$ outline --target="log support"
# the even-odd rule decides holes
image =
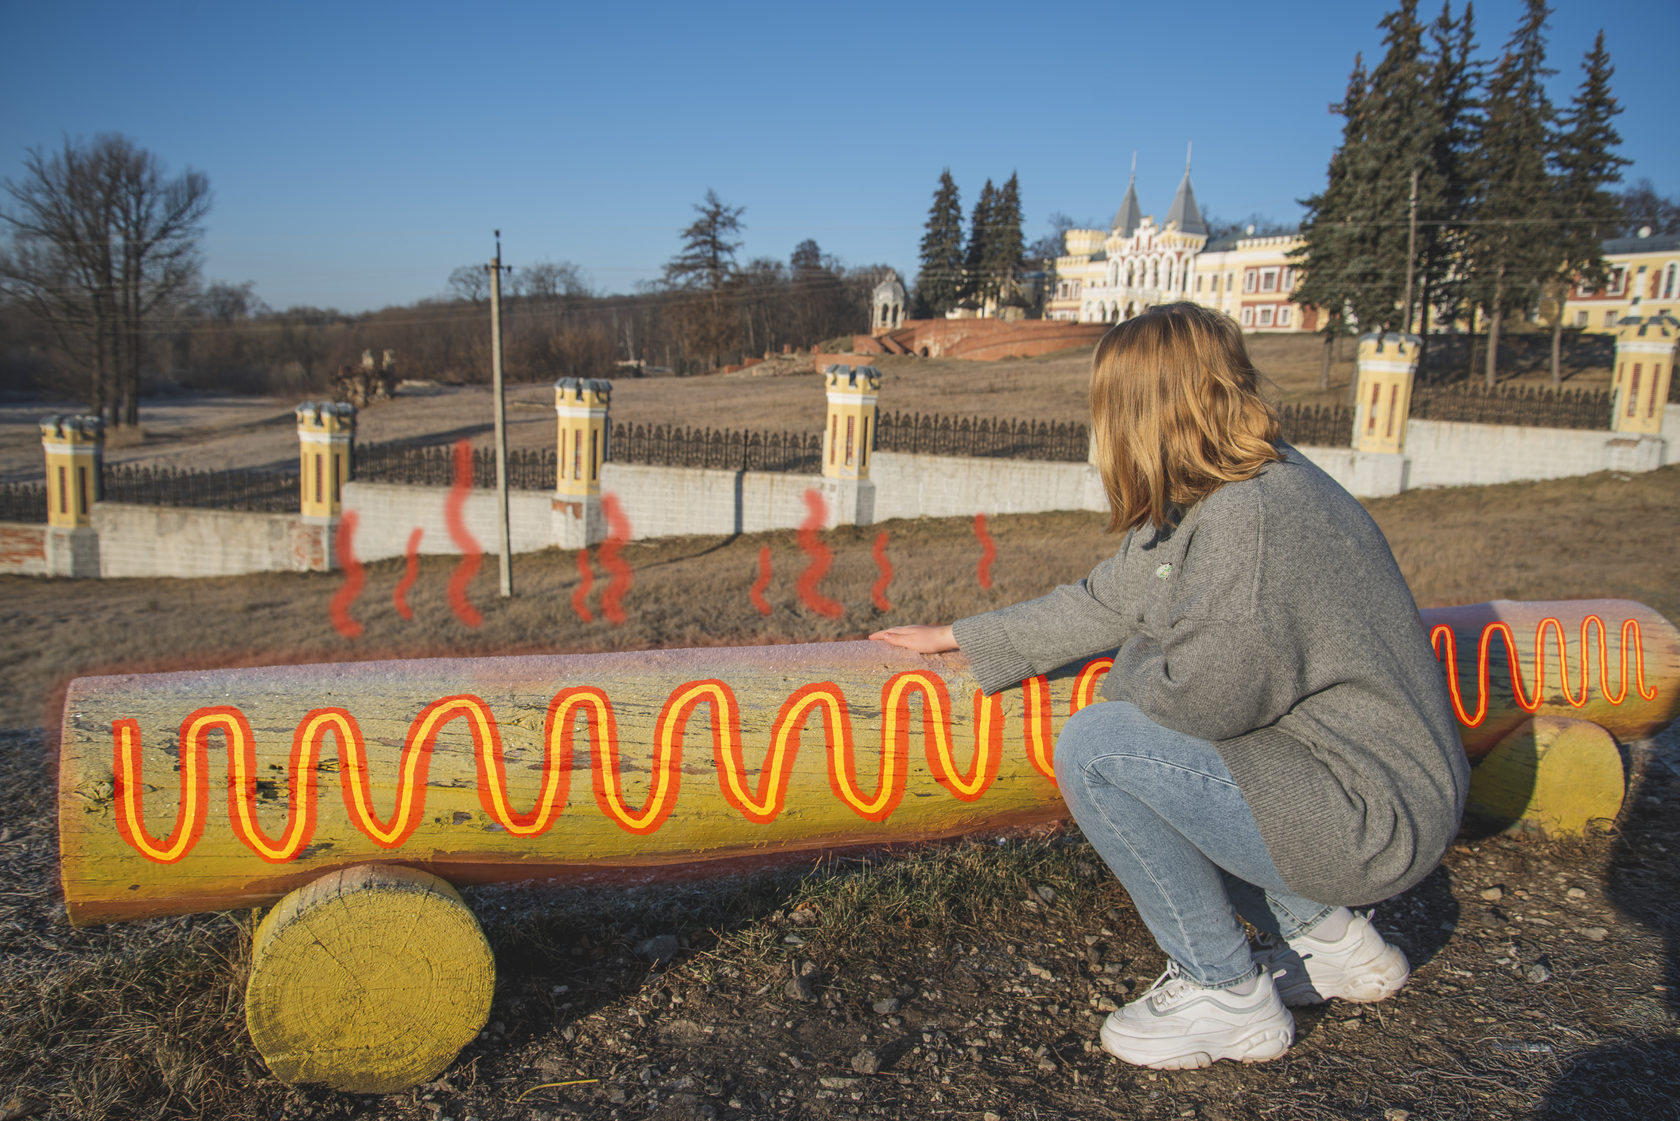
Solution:
[[[1505,826],[1531,829],[1552,837],[1582,836],[1594,820],[1612,820],[1620,813],[1625,791],[1625,773],[1619,749],[1609,732],[1594,722],[1541,714],[1523,723],[1486,754],[1472,773],[1467,809]]]
[[[256,1047],[277,1079],[293,1084],[319,1084],[344,1092],[390,1093],[435,1079],[486,1023],[494,985],[494,958],[474,915],[447,881],[407,866],[363,864],[323,875],[286,895],[261,922],[255,935],[246,1001],[248,1030]]]

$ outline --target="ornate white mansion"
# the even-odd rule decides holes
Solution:
[[[1227,312],[1249,331],[1312,331],[1319,327],[1317,309],[1297,307],[1288,300],[1296,278],[1288,253],[1302,242],[1298,236],[1238,237],[1208,243],[1208,229],[1197,207],[1188,165],[1162,225],[1142,213],[1135,188],[1135,172],[1109,230],[1073,229],[1065,233],[1065,254],[1056,260],[1053,292],[1045,308],[1045,318],[1083,322],[1118,322],[1156,304],[1190,300]]]

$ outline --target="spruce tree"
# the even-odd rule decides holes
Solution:
[[[1353,302],[1360,328],[1368,331],[1409,330],[1421,280],[1415,267],[1411,293],[1407,292],[1408,254],[1416,254],[1410,264],[1429,259],[1429,237],[1442,216],[1445,183],[1436,159],[1443,125],[1433,88],[1434,71],[1424,45],[1425,26],[1417,18],[1418,0],[1404,0],[1378,23],[1384,31],[1385,54],[1372,71],[1365,103],[1363,143],[1358,147],[1354,172],[1365,177],[1360,192],[1364,221],[1370,226],[1364,237],[1375,266]],[[1412,176],[1416,174],[1420,241],[1414,248],[1408,224]]]
[[[1013,173],[996,195],[988,219],[988,236],[984,247],[982,267],[986,275],[989,292],[995,297],[1003,298],[1012,290],[1014,278],[1024,253],[1024,239],[1022,231],[1022,216],[1017,174]]]
[[[1303,245],[1292,253],[1301,278],[1291,299],[1305,307],[1315,307],[1324,311],[1324,346],[1319,386],[1327,389],[1330,356],[1336,337],[1348,334],[1364,272],[1368,271],[1367,225],[1362,221],[1366,208],[1362,193],[1365,178],[1358,171],[1365,134],[1365,110],[1370,84],[1361,56],[1357,56],[1342,103],[1333,108],[1344,117],[1342,142],[1330,160],[1325,190],[1302,201],[1307,211],[1302,224]]]
[[[1449,1],[1431,28],[1432,62],[1430,90],[1441,126],[1436,134],[1433,161],[1440,186],[1439,210],[1422,241],[1419,332],[1427,338],[1432,310],[1440,309],[1449,325],[1467,316],[1469,310],[1462,263],[1467,256],[1465,219],[1472,201],[1474,146],[1480,134],[1480,102],[1478,94],[1482,81],[1482,66],[1475,56],[1474,19],[1473,6],[1467,2],[1461,18],[1453,20]]]
[[[971,213],[969,237],[963,270],[962,296],[966,300],[973,300],[983,306],[991,292],[986,273],[989,245],[992,233],[992,213],[996,200],[996,190],[988,177]]]
[[[920,270],[916,283],[918,314],[927,317],[942,317],[962,298],[964,255],[963,218],[958,189],[947,167],[942,171],[938,187],[934,194],[921,244]]]
[[[1573,282],[1602,286],[1606,280],[1602,252],[1603,239],[1613,236],[1621,216],[1619,198],[1608,188],[1621,179],[1621,167],[1630,162],[1614,153],[1621,140],[1611,121],[1621,110],[1610,89],[1610,79],[1614,72],[1601,30],[1581,66],[1585,75],[1563,119],[1556,150],[1556,207],[1560,220],[1557,243],[1563,259],[1552,284],[1553,320],[1551,371],[1553,386],[1561,385],[1561,337],[1565,298]]]
[[[1466,266],[1472,278],[1477,303],[1487,315],[1488,330],[1485,383],[1491,389],[1497,380],[1497,349],[1505,317],[1522,312],[1536,300],[1542,281],[1556,270],[1556,249],[1551,236],[1555,197],[1547,166],[1547,154],[1552,150],[1555,113],[1543,87],[1544,78],[1554,73],[1545,67],[1545,24],[1550,11],[1544,0],[1527,0],[1525,13],[1488,82],[1476,162],[1476,197],[1467,244]]]

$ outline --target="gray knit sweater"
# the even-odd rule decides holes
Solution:
[[[1136,529],[1087,578],[1039,598],[955,623],[955,636],[987,693],[1104,651],[1117,652],[1101,694],[1133,703],[1156,723],[1215,743],[1253,811],[1274,863],[1292,891],[1324,904],[1364,905],[1403,891],[1427,875],[1457,832],[1468,782],[1468,766],[1439,668],[1411,596],[1380,530],[1353,497],[1294,449],[1280,444],[1286,457],[1249,480],[1226,484],[1186,512],[1175,529]]]

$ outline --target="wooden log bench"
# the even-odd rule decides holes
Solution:
[[[699,864],[720,871],[821,851],[925,841],[1064,818],[1051,759],[1060,724],[1096,697],[1110,660],[1100,657],[984,698],[960,654],[924,658],[876,643],[815,645],[309,665],[76,679],[67,690],[60,750],[60,844],[67,913],[77,925],[235,907],[271,907],[256,931],[246,1003],[251,1038],[277,1078],[361,1092],[395,1091],[436,1077],[486,1022],[494,979],[492,953],[456,885],[534,878],[621,882]],[[1566,833],[1619,810],[1624,775],[1614,739],[1647,735],[1672,719],[1680,691],[1680,632],[1648,608],[1619,600],[1539,604],[1493,603],[1424,613],[1458,707],[1480,808]]]

